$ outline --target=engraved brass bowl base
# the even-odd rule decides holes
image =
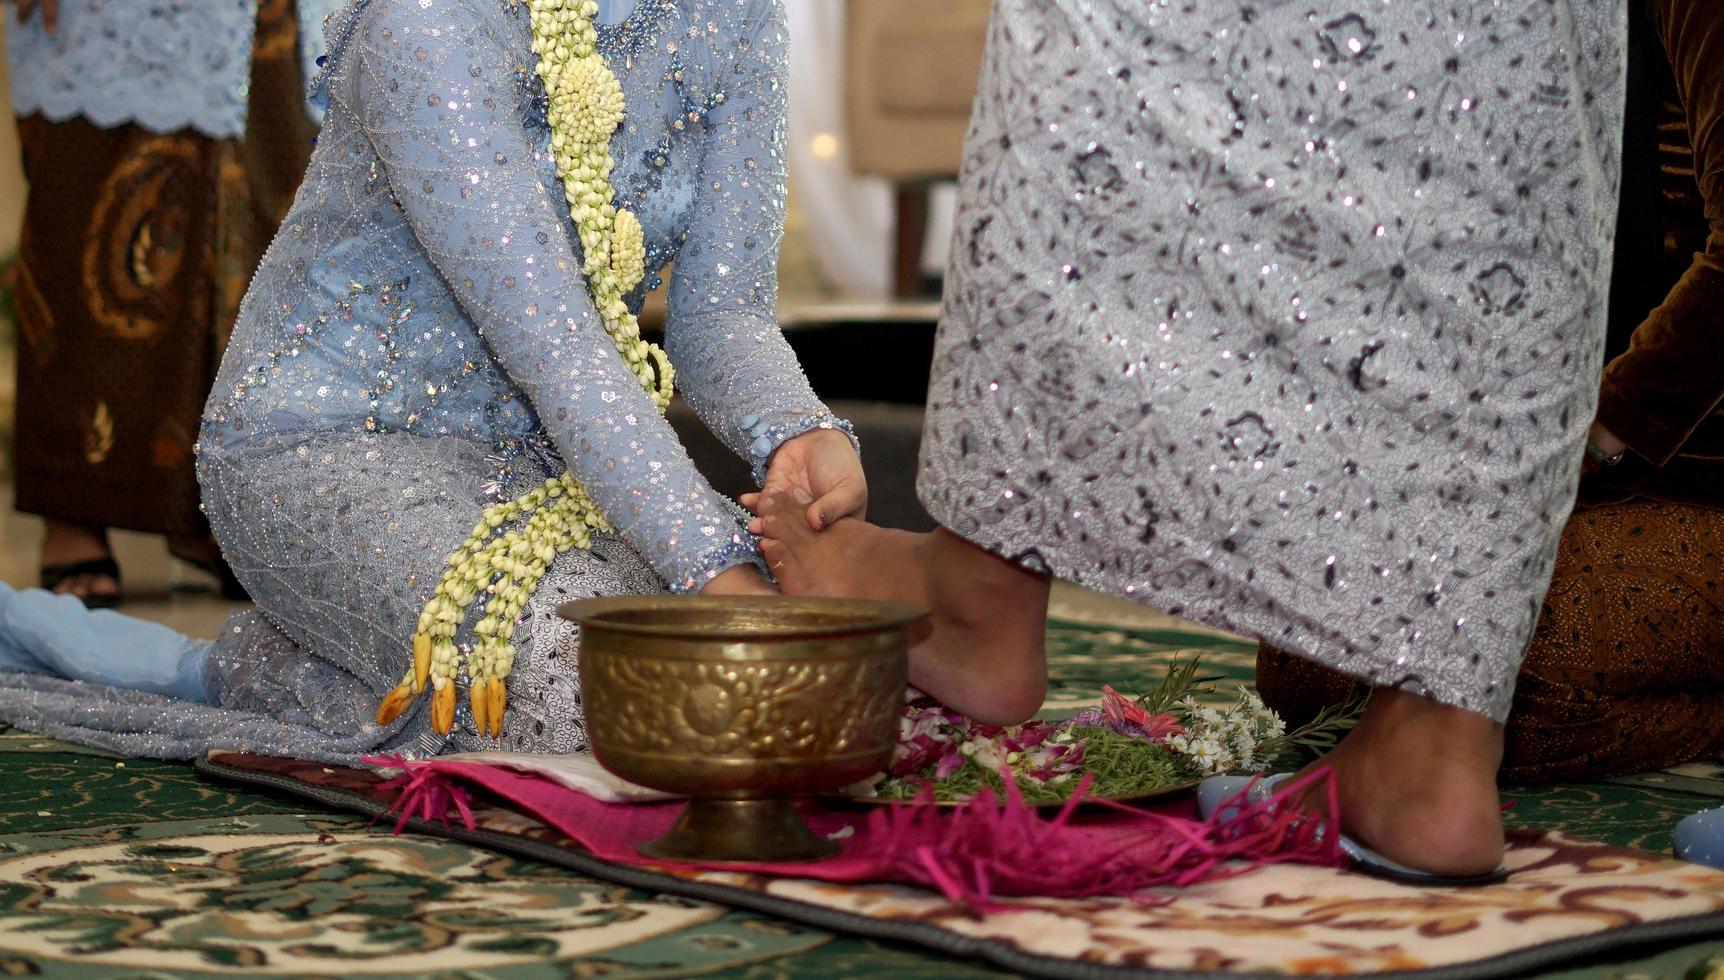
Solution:
[[[788,799],[724,799],[698,798],[691,800],[665,835],[641,845],[636,849],[645,856],[682,860],[784,863],[822,859],[839,853],[839,845],[819,839],[810,831]]]
[[[596,759],[611,772],[636,784],[692,798],[669,834],[639,848],[651,857],[716,861],[790,862],[828,857],[838,849],[812,835],[786,797],[830,791],[858,782],[890,765],[907,679],[908,628],[927,614],[905,604],[831,599],[646,596],[584,600],[559,607],[558,614],[580,625],[580,677],[590,743]]]

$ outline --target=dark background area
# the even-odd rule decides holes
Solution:
[[[869,520],[885,526],[928,531],[935,525],[917,501],[914,489],[923,413],[933,346],[933,322],[839,323],[787,328],[786,334],[815,390],[837,414],[855,424],[870,492]],[[710,433],[681,400],[673,404],[668,417],[697,465],[720,492],[732,497],[755,489],[749,467]]]

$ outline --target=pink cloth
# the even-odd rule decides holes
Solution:
[[[1052,818],[1036,812],[1010,788],[1004,803],[989,797],[956,809],[924,803],[877,807],[867,810],[833,809],[810,800],[797,806],[813,833],[842,847],[838,856],[813,862],[691,864],[644,857],[635,847],[667,832],[683,805],[682,801],[640,804],[606,803],[541,776],[490,765],[435,759],[411,762],[392,758],[367,761],[404,770],[394,811],[401,814],[398,831],[409,816],[443,820],[456,810],[471,829],[470,790],[481,789],[552,826],[600,858],[632,866],[694,867],[837,882],[886,882],[931,888],[974,909],[985,909],[996,896],[1134,895],[1154,886],[1183,885],[1241,874],[1265,863],[1292,862],[1339,866],[1344,863],[1331,834],[1321,834],[1321,821],[1283,804],[1322,776],[1295,781],[1266,804],[1240,803],[1227,819],[1195,820],[1195,802],[1187,797],[1149,810],[1104,803],[1080,810],[1069,804]]]

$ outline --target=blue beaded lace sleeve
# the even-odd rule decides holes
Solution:
[[[742,32],[738,43],[724,46],[723,54],[736,60],[704,121],[708,128],[692,223],[674,269],[667,319],[667,352],[676,368],[682,397],[721,440],[752,464],[758,482],[772,453],[786,440],[815,428],[837,428],[854,437],[848,422],[835,418],[812,391],[776,319],[777,260],[785,213],[787,169],[787,38],[782,5],[775,1],[756,4],[754,23]]]
[[[492,355],[528,399],[569,466],[613,525],[676,590],[693,591],[726,567],[759,558],[726,502],[705,481],[612,345],[590,303],[565,206],[541,178],[523,118],[523,104],[498,29],[464,0],[424,0],[375,6],[347,56],[357,62],[357,114],[415,235],[481,333]]]

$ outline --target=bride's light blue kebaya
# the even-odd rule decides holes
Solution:
[[[519,624],[505,747],[559,752],[584,746],[572,630],[550,611],[568,597],[698,589],[724,568],[760,560],[734,506],[708,486],[620,357],[590,304],[575,236],[551,154],[526,5],[510,0],[357,0],[330,18],[327,63],[313,88],[327,115],[303,188],[253,282],[207,408],[198,453],[206,509],[226,556],[257,602],[209,648],[125,620],[62,615],[65,631],[139,650],[133,665],[79,665],[32,593],[0,595],[0,672],[0,719],[138,755],[184,756],[220,746],[341,760],[372,750],[440,752],[450,744],[428,731],[423,703],[386,727],[371,720],[379,699],[401,677],[419,610],[482,509],[570,467],[616,529],[555,563]],[[786,54],[782,7],[774,0],[627,0],[600,4],[600,48],[625,90],[628,116],[612,141],[617,199],[643,222],[650,271],[672,264],[665,340],[683,398],[759,474],[779,444],[814,427],[845,428],[811,392],[776,324],[774,299],[785,190]],[[452,741],[456,747],[496,747],[460,717]],[[184,664],[196,664],[202,705],[158,695],[188,693]],[[629,299],[637,309],[655,275]]]

